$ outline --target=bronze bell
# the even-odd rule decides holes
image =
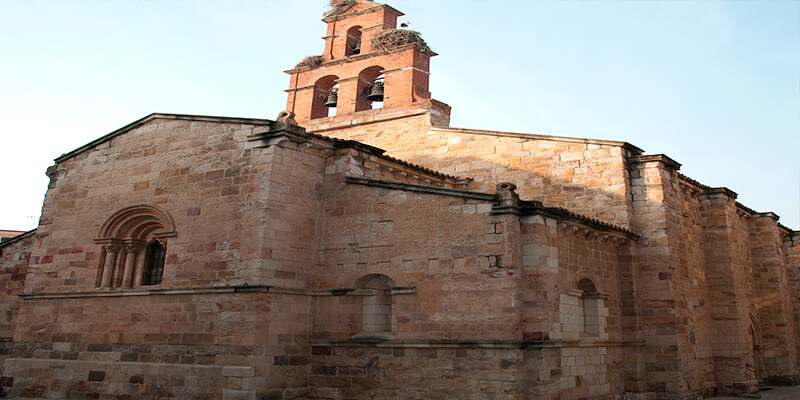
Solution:
[[[384,82],[375,82],[373,86],[371,86],[369,92],[366,96],[367,100],[374,101],[382,102],[384,97]]]
[[[352,46],[352,53],[353,55],[357,55],[360,54],[361,49],[361,45],[360,41],[359,41]]]
[[[327,97],[327,99],[325,103],[324,102],[324,106],[329,107],[336,107],[337,105],[338,97],[338,93],[335,91],[331,91]]]

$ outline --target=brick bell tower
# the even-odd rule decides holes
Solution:
[[[450,107],[432,99],[429,91],[430,57],[437,55],[425,43],[417,32],[405,29],[397,29],[397,18],[405,14],[389,6],[365,0],[342,1],[321,19],[327,23],[327,35],[322,38],[326,41],[323,55],[307,57],[294,68],[285,72],[291,76],[288,94],[287,110],[295,113],[295,120],[301,125],[350,119],[366,116],[388,115],[408,109],[434,108],[449,120]]]

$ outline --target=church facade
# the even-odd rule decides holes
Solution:
[[[698,399],[718,393],[756,394],[759,384],[799,384],[798,347],[800,336],[800,233],[781,225],[773,212],[757,212],[739,203],[731,189],[708,187],[678,172],[681,164],[662,154],[649,154],[627,142],[449,128],[449,106],[432,98],[428,88],[431,51],[416,32],[397,28],[398,9],[365,0],[342,1],[322,19],[327,25],[324,52],[291,68],[287,107],[275,120],[166,114],[152,114],[57,158],[47,172],[50,182],[37,229],[0,243],[0,357],[2,394],[14,398],[267,399]]]

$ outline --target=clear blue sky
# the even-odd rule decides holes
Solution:
[[[683,164],[681,172],[709,186],[725,186],[738,193],[740,202],[758,211],[774,211],[789,228],[800,228],[800,1],[660,1],[515,1],[399,0],[391,2],[440,55],[432,60],[432,96],[453,106],[452,126],[629,141],[649,154],[663,153]],[[321,54],[325,25],[320,20],[327,2],[322,0],[284,1],[188,1],[0,0],[0,170],[2,174],[0,229],[32,229],[36,224],[47,183],[44,173],[53,158],[153,112],[273,118],[285,107],[288,76],[282,73],[307,55]]]

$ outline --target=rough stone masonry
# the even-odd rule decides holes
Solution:
[[[50,182],[38,228],[0,243],[0,388],[10,398],[137,399],[696,399],[716,394],[756,394],[759,384],[797,384],[800,319],[800,234],[780,224],[775,213],[754,211],[739,203],[731,189],[709,187],[679,173],[680,164],[663,154],[647,154],[632,144],[615,141],[449,128],[450,107],[432,98],[428,88],[431,50],[417,42],[374,48],[372,38],[397,27],[398,9],[365,0],[341,1],[322,18],[327,28],[322,56],[291,69],[286,110],[276,120],[163,114],[152,114],[59,157],[47,172]]]

